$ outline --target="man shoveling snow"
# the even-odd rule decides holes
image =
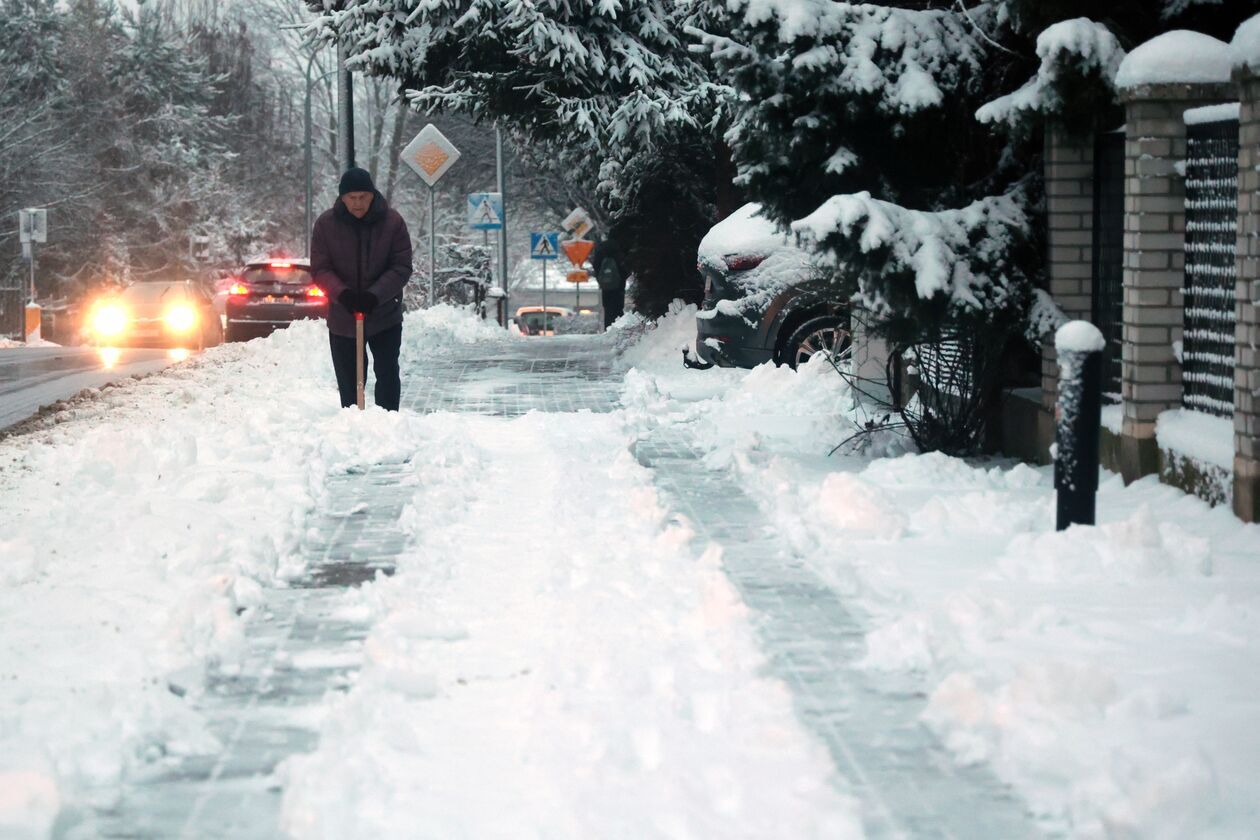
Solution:
[[[324,290],[330,300],[327,318],[332,359],[342,406],[347,408],[357,403],[356,319],[361,316],[367,344],[370,348],[376,380],[374,398],[377,405],[393,412],[399,409],[401,390],[399,366],[403,315],[402,291],[412,272],[412,246],[405,222],[375,187],[368,171],[353,167],[344,173],[339,183],[339,197],[333,208],[323,213],[315,223],[311,241],[311,267],[315,283]],[[366,366],[366,347],[357,350]]]

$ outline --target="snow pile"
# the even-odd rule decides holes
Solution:
[[[404,358],[419,358],[425,355],[451,352],[460,345],[502,339],[508,334],[495,320],[476,317],[468,308],[443,304],[407,313],[403,333]]]
[[[0,349],[40,348],[52,348],[61,347],[62,345],[40,338],[34,338],[29,341],[22,341],[0,337]]]
[[[1050,470],[977,466],[938,454],[872,460],[809,458],[802,453],[761,456],[755,451],[731,462],[784,541],[845,597],[847,606],[871,616],[863,668],[914,676],[930,699],[923,717],[961,764],[984,763],[1021,795],[1048,833],[1087,836],[1119,832],[1137,836],[1246,836],[1259,818],[1260,736],[1250,724],[1260,680],[1260,654],[1248,640],[1260,635],[1260,530],[1149,478],[1126,488],[1118,476],[1103,480],[1099,498],[1100,527],[1054,532]]]
[[[1161,413],[1157,418],[1156,429],[1156,439],[1160,448],[1193,459],[1203,465],[1215,466],[1227,472],[1232,472],[1234,459],[1234,429],[1232,420],[1186,409],[1173,409]]]
[[[861,837],[856,804],[827,783],[834,771],[825,750],[803,733],[784,685],[760,676],[764,665],[743,606],[723,574],[717,549],[696,558],[689,547],[690,532],[662,508],[648,472],[627,453],[621,420],[615,415],[535,413],[513,420],[440,414],[424,417],[424,439],[411,462],[417,492],[403,522],[415,543],[400,560],[397,572],[347,595],[347,606],[375,619],[357,686],[332,706],[317,750],[285,765],[284,828],[296,837],[467,837],[723,836]],[[573,499],[582,499],[586,515],[579,526],[553,513]],[[579,434],[588,444],[579,451],[567,444]]]
[[[610,339],[618,346],[622,366],[654,370],[682,368],[681,349],[685,344],[694,351],[698,307],[676,299],[670,305],[665,315],[654,321],[635,313],[626,313],[609,328]]]
[[[1127,520],[1091,528],[1071,528],[1066,531],[1017,536],[1011,543],[1005,556],[998,561],[1001,574],[1035,583],[1092,582],[1105,580],[1132,581],[1155,577],[1192,578],[1211,574],[1210,540],[1189,534],[1175,523],[1154,521],[1149,508],[1143,508]]]
[[[0,442],[0,558],[0,611],[6,631],[0,638],[0,790],[0,834],[45,834],[59,807],[107,806],[121,775],[159,756],[213,753],[217,741],[180,698],[200,692],[207,666],[231,674],[242,651],[243,627],[267,586],[281,585],[304,568],[299,548],[309,510],[324,500],[325,475],[365,464],[404,460],[414,446],[413,417],[376,410],[339,410],[323,324],[303,321],[260,341],[222,346],[155,376],[113,387],[52,417],[56,424]],[[459,336],[487,336],[480,324],[459,325],[455,314],[437,312],[408,321],[407,342],[437,346]]]
[[[1246,67],[1254,73],[1260,73],[1260,13],[1242,23],[1235,32],[1230,45],[1235,66],[1241,68]]]
[[[1200,83],[1224,83],[1230,81],[1233,61],[1230,46],[1215,38],[1201,33],[1185,30],[1176,30],[1158,35],[1134,49],[1121,63],[1115,79],[1117,89],[1129,89],[1144,85]]]
[[[1058,87],[1069,76],[1095,76],[1110,88],[1125,54],[1113,33],[1104,25],[1083,17],[1057,22],[1045,30],[1037,37],[1036,52],[1041,61],[1037,74],[1019,89],[984,105],[975,114],[982,123],[1004,123],[1012,126],[1028,113],[1048,114],[1061,112],[1064,106]]]

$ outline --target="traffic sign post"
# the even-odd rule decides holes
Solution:
[[[547,263],[557,259],[559,250],[559,232],[531,232],[530,258],[543,261],[542,331],[545,332],[548,321],[547,300]]]
[[[468,195],[468,223],[471,228],[485,231],[498,230],[503,227],[503,206],[501,193],[473,193]]]
[[[43,208],[27,208],[19,211],[19,239],[22,244],[23,254],[29,261],[29,300],[24,310],[24,321],[23,334],[25,342],[38,341],[41,337],[41,310],[36,301],[36,272],[35,243],[47,243],[47,210]]]
[[[580,304],[581,284],[589,280],[589,275],[586,271],[582,270],[582,266],[589,257],[594,247],[593,241],[578,238],[564,241],[561,245],[566,256],[576,269],[568,273],[565,280],[576,285],[575,300],[575,309],[580,310]]]
[[[462,153],[432,124],[427,124],[416,136],[403,151],[401,156],[404,163],[419,175],[429,188],[429,243],[430,247],[429,306],[435,304],[435,266],[436,260],[435,215],[436,208],[435,195],[436,184],[457,161]]]
[[[578,240],[595,227],[593,221],[585,209],[579,206],[569,213],[561,223],[562,228]]]

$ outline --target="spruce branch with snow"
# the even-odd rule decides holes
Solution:
[[[1101,113],[1106,113],[1115,101],[1115,74],[1126,53],[1113,33],[1104,25],[1085,17],[1055,23],[1037,36],[1036,51],[1040,64],[1036,74],[1017,90],[986,103],[975,114],[980,122],[1026,131],[1040,118],[1055,117],[1071,132],[1088,129]]]
[[[1021,332],[1031,301],[1030,263],[1030,220],[1022,188],[1007,194],[980,199],[961,209],[916,211],[872,197],[868,192],[833,196],[813,213],[792,225],[794,231],[824,252],[837,268],[837,275],[854,284],[855,296],[874,317],[873,328],[900,344],[964,334],[975,335]]]

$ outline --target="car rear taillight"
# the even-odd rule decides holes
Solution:
[[[739,271],[748,270],[757,267],[766,259],[766,255],[728,255],[723,258],[729,271]]]
[[[308,298],[315,298],[319,299],[326,298],[326,294],[323,289],[317,286],[312,286],[307,289],[306,294]]]
[[[273,269],[287,270],[292,268],[292,263],[288,261],[272,261],[269,266]]]
[[[248,286],[239,282],[232,285],[229,290],[229,294],[232,296],[244,296],[248,295],[250,291]]]

